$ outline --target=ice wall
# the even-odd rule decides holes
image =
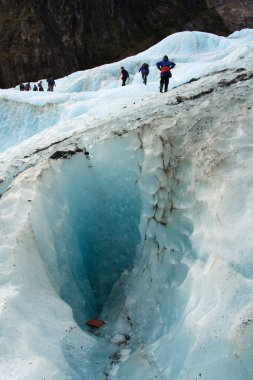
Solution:
[[[150,131],[146,130],[143,136],[145,155],[140,182],[144,204],[141,223],[142,244],[138,259],[132,274],[124,286],[129,289],[121,316],[125,327],[133,336],[133,344],[136,349],[119,368],[116,379],[131,379],[132,375],[137,379],[190,379],[204,378],[210,380],[217,379],[250,379],[252,375],[251,360],[246,352],[252,345],[252,272],[251,268],[252,242],[250,235],[249,212],[252,196],[251,155],[247,140],[251,126],[242,112],[238,120],[231,126],[230,122],[214,113],[210,121],[210,109],[207,103],[202,109],[202,121],[187,127],[189,120],[184,121],[182,112],[180,126],[181,132],[160,127],[155,138],[150,139]],[[238,148],[241,152],[242,162],[235,166],[234,153]],[[237,99],[239,109],[241,104],[240,95]],[[131,329],[129,326],[128,317],[131,321]],[[242,108],[247,111],[248,104]]]
[[[17,145],[21,142],[45,129],[55,125],[59,119],[59,111],[56,104],[46,104],[42,107],[38,105],[32,104],[28,105],[26,101],[24,102],[21,98],[17,101],[10,99],[0,99],[0,111],[1,115],[0,124],[0,153],[11,147]]]

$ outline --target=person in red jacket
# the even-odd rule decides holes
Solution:
[[[164,85],[165,87],[165,91],[166,93],[168,89],[169,79],[170,78],[172,77],[171,70],[172,69],[174,68],[176,64],[173,62],[169,60],[168,56],[165,55],[162,61],[156,63],[157,68],[161,71],[160,78],[160,92],[163,92],[163,87]]]
[[[28,82],[25,86],[25,91],[30,91],[31,89],[30,82]]]

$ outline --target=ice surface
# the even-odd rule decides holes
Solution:
[[[252,380],[253,312],[252,218],[251,214],[253,198],[252,153],[253,87],[253,30],[242,30],[226,38],[198,32],[185,32],[172,35],[144,52],[116,63],[73,74],[57,80],[55,93],[25,93],[12,89],[0,91],[0,256],[0,378],[14,380],[84,380],[197,380]],[[158,93],[159,73],[154,64],[165,54],[177,63],[168,94]],[[138,68],[146,60],[151,66],[147,87],[142,84]],[[130,84],[122,88],[118,79],[119,69],[123,64],[131,74]],[[86,325],[86,320],[101,317],[106,323],[99,331],[92,331]],[[186,97],[182,103],[177,102],[178,95]],[[201,78],[188,84],[191,78]]]

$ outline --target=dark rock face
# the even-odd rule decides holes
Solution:
[[[253,0],[209,0],[209,3],[214,6],[217,11],[223,20],[227,28],[232,32],[236,30],[239,30],[243,28],[253,28]]]
[[[224,35],[232,31],[236,24],[252,22],[251,18],[244,19],[242,15],[238,21],[227,21],[227,12],[223,11],[226,1],[218,0],[161,0],[39,0],[0,0],[0,87],[9,87],[25,81],[32,81],[47,77],[51,73],[56,78],[63,76],[74,71],[94,67],[101,64],[110,62],[144,50],[168,35],[183,30],[200,30]],[[241,6],[246,1],[233,1]]]

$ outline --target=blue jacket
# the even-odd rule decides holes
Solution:
[[[173,69],[176,65],[174,62],[167,60],[169,59],[164,59],[161,61],[156,63],[157,68],[161,71],[163,69],[161,68],[168,67],[169,69]],[[165,72],[161,72],[161,77],[162,76],[164,76],[168,74]]]
[[[143,64],[139,70],[139,72],[144,73],[146,73],[148,76],[149,72],[149,68],[147,65],[147,68],[145,64]]]

